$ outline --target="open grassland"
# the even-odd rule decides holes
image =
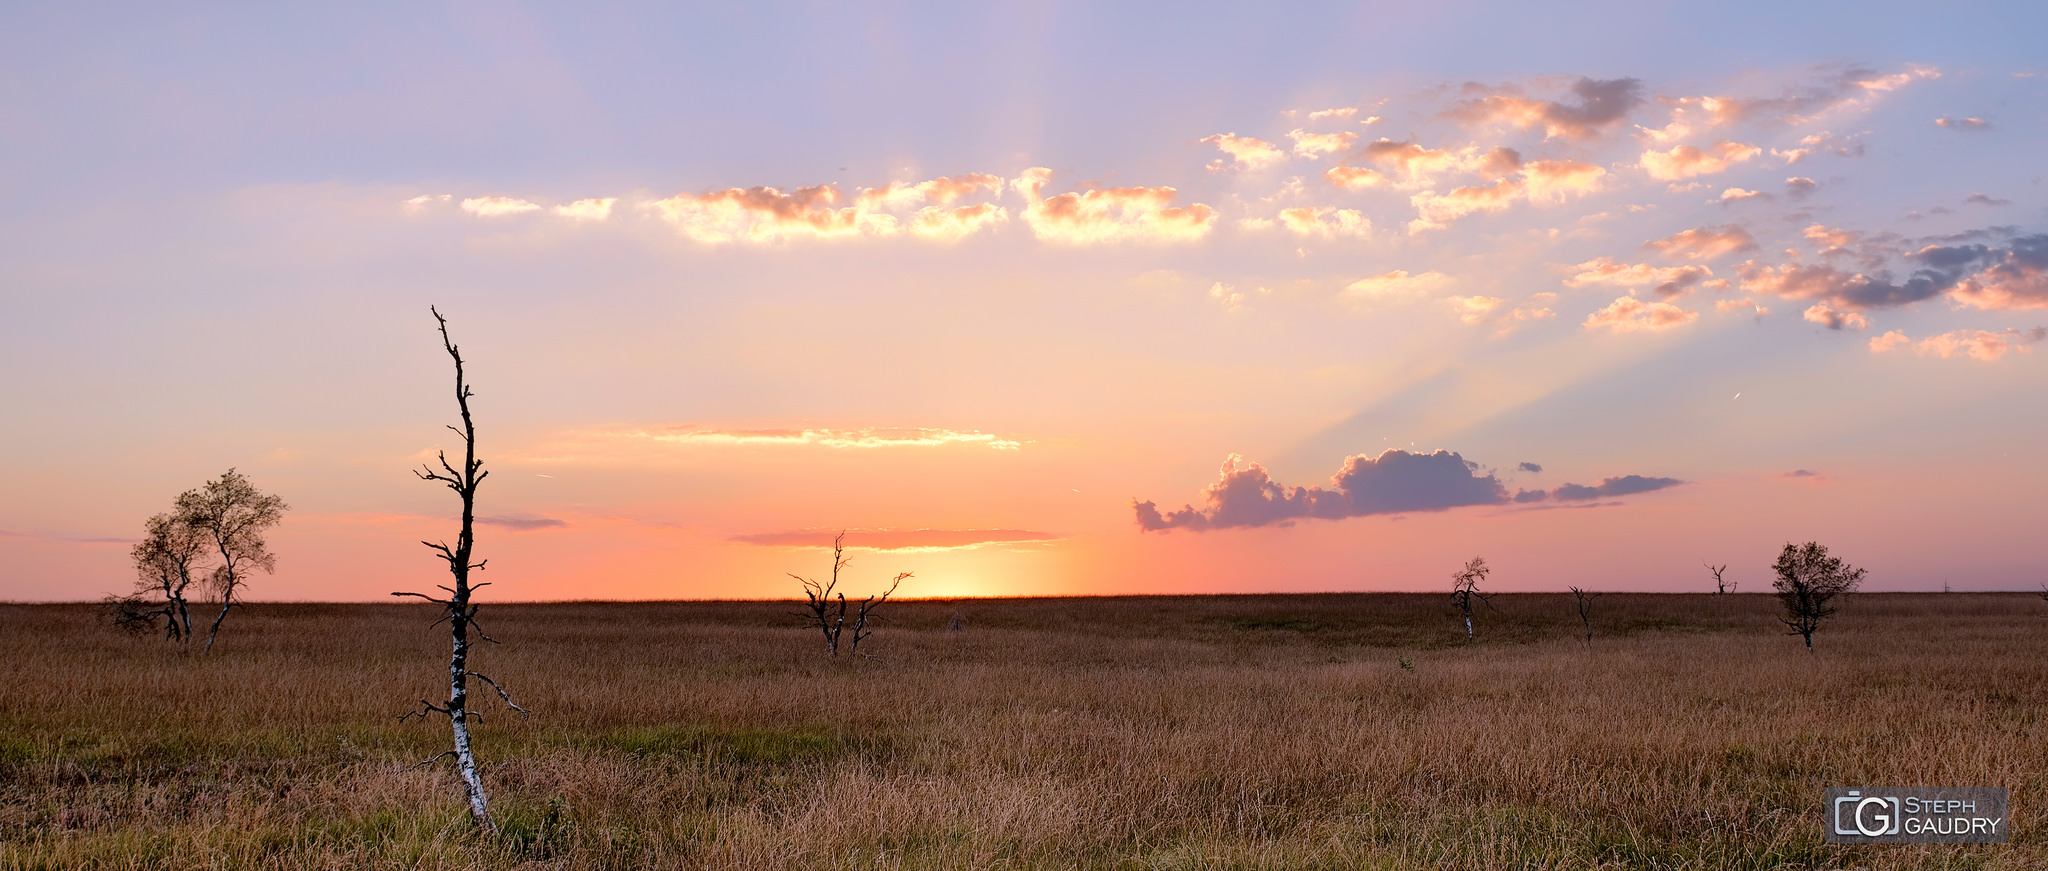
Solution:
[[[535,713],[525,720],[490,705],[477,737],[504,835],[472,834],[448,767],[411,768],[448,745],[448,723],[395,720],[420,699],[445,699],[447,634],[426,606],[254,605],[231,618],[212,656],[182,655],[160,640],[120,635],[86,606],[0,606],[0,868],[1596,868],[2048,868],[2047,605],[2030,595],[1858,595],[1806,651],[1774,621],[1776,601],[1762,595],[1609,595],[1596,602],[1594,642],[1584,643],[1569,595],[1497,595],[1469,646],[1444,595],[1336,595],[892,602],[867,660],[830,660],[784,602],[491,605],[481,615],[496,638],[477,661]],[[1993,785],[2013,788],[2013,843],[2001,846],[1832,847],[1821,843],[1820,793],[1827,785]]]

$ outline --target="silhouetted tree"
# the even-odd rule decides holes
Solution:
[[[173,517],[199,535],[219,561],[207,576],[206,586],[219,597],[221,607],[212,622],[204,649],[208,652],[230,610],[241,603],[241,594],[251,570],[275,571],[275,556],[268,550],[264,535],[269,528],[278,524],[289,507],[279,497],[261,492],[244,476],[232,468],[219,477],[178,497]]]
[[[164,624],[167,640],[189,644],[191,628],[187,594],[208,545],[207,538],[176,514],[158,514],[148,520],[144,539],[131,548],[131,558],[137,573],[136,589],[125,597],[108,597],[117,624],[137,633],[153,630],[160,619]]]
[[[1777,576],[1774,586],[1786,612],[1781,620],[1805,641],[1806,648],[1811,651],[1813,634],[1823,620],[1835,613],[1834,600],[1857,589],[1866,572],[1830,555],[1826,547],[1811,541],[1803,545],[1786,544],[1773,566]]]
[[[468,401],[474,395],[466,383],[463,358],[448,336],[445,319],[432,308],[445,348],[455,364],[455,392],[463,427],[448,427],[462,437],[465,447],[464,466],[460,471],[452,467],[443,451],[439,453],[440,470],[429,466],[414,472],[423,480],[440,482],[459,495],[462,504],[459,533],[454,548],[443,542],[422,542],[447,563],[455,586],[436,585],[449,594],[446,599],[415,592],[393,592],[393,596],[422,598],[442,606],[445,613],[441,620],[451,624],[452,650],[449,666],[450,698],[443,706],[421,699],[421,709],[401,716],[401,721],[412,716],[424,718],[431,713],[446,716],[452,724],[454,747],[425,761],[422,766],[446,757],[454,757],[465,798],[476,826],[495,833],[496,829],[473,750],[469,721],[482,716],[468,708],[467,683],[472,676],[493,688],[508,707],[525,715],[527,710],[513,703],[508,693],[490,677],[468,668],[469,636],[473,628],[479,640],[497,642],[482,632],[475,619],[479,606],[471,603],[472,591],[490,583],[470,584],[470,570],[483,570],[487,561],[473,562],[475,495],[480,482],[488,475],[476,457],[475,432]]]
[[[1482,557],[1474,557],[1453,575],[1454,581],[1452,600],[1462,614],[1469,642],[1475,637],[1472,617],[1474,599],[1490,604],[1490,595],[1478,592],[1478,585],[1486,579],[1491,571]]]
[[[840,570],[848,564],[851,558],[843,556],[845,531],[834,538],[833,563],[829,580],[822,583],[792,573],[788,574],[803,585],[807,599],[804,615],[807,624],[820,629],[829,656],[837,656],[843,631],[846,627],[849,604],[843,593],[835,592]],[[848,653],[857,654],[859,642],[872,635],[874,630],[869,624],[875,612],[912,573],[904,572],[895,577],[890,588],[878,596],[870,595],[854,606],[853,635],[848,646]]]
[[[1717,587],[1716,594],[1726,594],[1734,592],[1739,584],[1727,582],[1724,578],[1724,574],[1727,564],[1717,566],[1707,563],[1703,563],[1713,576]]]
[[[1572,585],[1569,590],[1574,594],[1578,612],[1585,630],[1585,640],[1589,645],[1592,639],[1593,633],[1590,623],[1590,614],[1593,601],[1602,594],[1592,593]]]

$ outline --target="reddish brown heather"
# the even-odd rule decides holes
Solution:
[[[868,646],[879,659],[830,661],[784,603],[491,605],[482,616],[495,638],[478,661],[537,713],[526,721],[490,708],[477,736],[504,835],[475,835],[446,768],[408,768],[445,745],[444,732],[394,718],[445,686],[446,637],[427,630],[429,608],[388,605],[254,605],[208,658],[115,632],[88,606],[0,606],[0,868],[1476,868],[2044,868],[2048,751],[2039,719],[2048,695],[2048,604],[2023,595],[1861,595],[1820,631],[1811,656],[1774,621],[1775,600],[1760,595],[1607,595],[1598,601],[1588,646],[1569,595],[1502,595],[1477,613],[1479,642],[1469,645],[1445,595],[1336,595],[901,602]],[[2014,790],[2012,845],[1830,848],[1819,841],[1822,788],[1859,785],[2004,785]]]

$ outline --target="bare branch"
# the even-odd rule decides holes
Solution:
[[[407,771],[412,771],[427,767],[444,758],[452,757],[456,755],[455,751],[449,750],[436,755],[405,769]]]
[[[514,703],[507,692],[491,678],[479,672],[469,670],[468,674],[481,680],[497,692],[507,707],[520,713],[524,716],[531,714],[529,710]]]

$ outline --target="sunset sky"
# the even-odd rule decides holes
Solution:
[[[380,599],[446,572],[418,540],[454,537],[457,502],[408,471],[455,441],[452,373],[427,306],[438,305],[468,360],[485,468],[479,535],[490,599],[785,597],[828,568],[832,532],[848,529],[856,596],[907,570],[905,596],[1446,589],[1460,562],[1485,555],[1497,590],[1707,590],[1709,560],[1748,590],[1766,590],[1776,549],[1814,538],[1869,572],[1867,590],[2032,589],[2048,579],[2040,495],[2048,486],[2048,60],[2042,4],[1630,4],[1546,14],[1527,4],[1156,5],[728,4],[723,7],[352,4],[297,11],[34,4],[11,11],[0,47],[0,600],[90,600],[131,586],[128,546],[176,496],[233,466],[293,507],[271,539],[279,567],[248,590],[254,600]]]

